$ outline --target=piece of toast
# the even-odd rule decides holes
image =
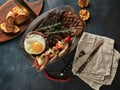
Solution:
[[[0,28],[3,32],[8,33],[18,33],[20,30],[18,26],[14,25],[14,30],[12,32],[8,32],[7,28],[6,27],[6,23],[1,23],[0,26]]]
[[[24,13],[22,9],[17,6],[13,8],[12,11],[14,13],[15,17],[15,24],[20,24],[28,20],[28,16],[25,12]]]
[[[25,14],[25,13],[21,13],[16,16],[15,17],[15,24],[17,24],[18,25],[23,23],[27,21],[28,19],[28,15]]]

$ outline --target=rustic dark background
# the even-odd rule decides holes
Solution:
[[[19,48],[19,45],[22,35],[21,35],[16,38],[6,42],[2,43],[0,43],[0,90],[92,90],[88,85],[78,78],[79,77],[74,76],[71,81],[62,83],[51,81],[46,78],[43,74],[43,72],[39,73],[38,73],[36,69],[31,68],[31,66],[27,59],[23,54]],[[105,36],[109,37],[115,40],[115,47],[119,52],[120,50],[120,5],[120,0],[90,0],[90,4],[88,8],[91,13],[91,17],[89,21],[86,24],[85,32],[86,31],[87,32]],[[48,10],[57,6],[66,5],[70,5],[75,8],[78,13],[80,9],[77,4],[77,0],[44,0],[44,5],[43,9],[41,13],[43,13]],[[101,90],[119,90],[120,88],[120,65],[117,71],[117,72],[117,73],[113,82],[111,86],[105,86],[101,87]],[[0,0],[0,6],[5,2],[8,0]],[[2,13],[1,10],[0,13]],[[31,1],[33,0],[29,0]]]

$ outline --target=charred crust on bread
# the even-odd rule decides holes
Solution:
[[[28,19],[28,15],[22,11],[23,10],[18,7],[18,6],[13,8],[12,9],[12,10],[8,12],[8,14],[6,16],[6,20],[2,23],[0,24],[0,28],[3,32],[7,33],[11,33],[9,34],[14,33],[18,33],[20,30],[20,28],[16,25],[21,24],[27,21]]]
[[[28,19],[28,15],[24,14],[26,13],[22,13],[15,16],[15,24],[17,24],[18,25],[23,23],[27,21]]]

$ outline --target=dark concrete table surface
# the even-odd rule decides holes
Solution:
[[[75,76],[68,82],[61,83],[48,80],[43,74],[43,72],[38,73],[36,69],[32,68],[26,57],[23,54],[19,48],[19,44],[22,36],[23,34],[16,38],[6,42],[2,43],[0,43],[0,90],[92,90],[89,86],[77,77]],[[115,40],[115,50],[116,48],[119,52],[120,50],[120,5],[120,0],[90,0],[90,5],[88,8],[91,13],[91,19],[87,22],[85,30],[87,32],[105,36],[109,37]],[[70,5],[72,6],[79,12],[80,9],[77,4],[77,0],[44,0],[44,5],[43,9],[41,13],[42,13],[54,7],[64,5]],[[116,90],[120,89],[120,65],[117,71],[117,73],[113,82],[112,85],[108,86],[105,86],[101,87],[101,90]],[[0,6],[5,2],[8,0],[0,0]],[[0,13],[2,13],[1,10]]]

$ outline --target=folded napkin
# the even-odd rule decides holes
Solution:
[[[100,90],[98,89],[103,85],[111,85],[112,82],[115,76],[117,70],[118,64],[120,57],[120,53],[116,50],[114,48],[114,40],[109,38],[97,35],[92,34],[85,32],[84,32],[80,40],[79,40],[75,55],[73,63],[72,71],[74,75],[76,75],[90,86],[94,89],[96,90]],[[93,57],[89,63],[88,61],[88,63],[81,73],[77,74],[76,73],[77,71],[84,62],[89,58],[90,54],[94,51],[97,46],[101,44],[102,43],[103,43],[102,45]],[[86,53],[78,58],[79,54],[82,50],[83,51]],[[76,58],[77,56],[77,60]]]

